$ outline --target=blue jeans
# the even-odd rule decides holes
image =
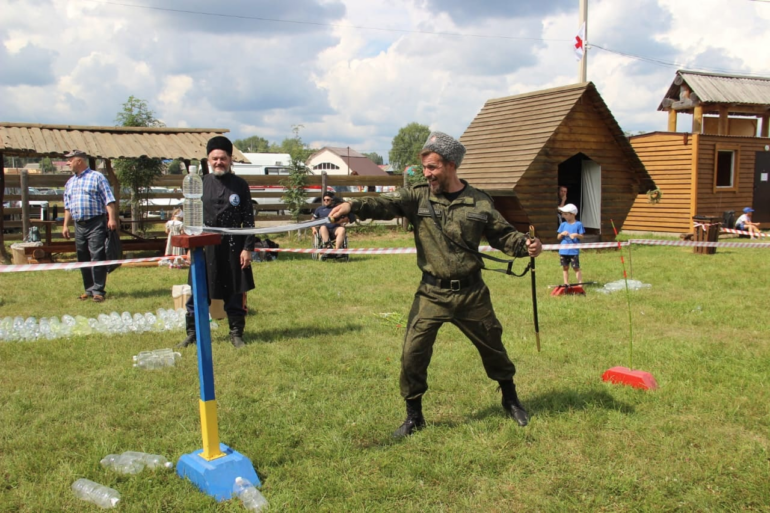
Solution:
[[[87,220],[87,221],[75,221],[75,242],[78,262],[99,261],[104,261],[106,257],[105,243],[107,235],[106,216],[102,215]],[[86,294],[105,296],[106,277],[107,275],[106,266],[96,266],[98,267],[81,268],[83,282]]]

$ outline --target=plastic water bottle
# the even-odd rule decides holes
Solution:
[[[158,350],[141,352],[133,357],[134,362],[134,367],[142,368],[148,370],[153,370],[168,367],[173,367],[180,358],[181,360],[181,353],[172,351],[171,349],[160,349]]]
[[[241,477],[237,477],[234,484],[233,491],[236,496],[240,498],[245,508],[250,511],[257,512],[264,511],[268,508],[269,504],[265,497],[254,487],[250,481]]]
[[[164,456],[133,451],[127,451],[120,455],[110,454],[103,458],[100,462],[103,467],[111,469],[122,474],[135,474],[141,472],[145,467],[151,470],[162,469],[160,470],[173,469],[173,463],[169,462]]]
[[[164,456],[160,455],[146,453],[133,451],[127,451],[123,453],[122,457],[128,457],[132,458],[136,461],[141,462],[143,465],[152,470],[159,469],[173,469],[173,463],[169,462]]]
[[[96,504],[102,508],[106,509],[115,507],[120,500],[120,495],[117,491],[113,489],[86,479],[81,478],[75,481],[72,485],[72,489],[76,497]]]
[[[203,191],[202,179],[196,167],[195,171],[191,170],[189,174],[184,178],[182,187],[184,198],[183,211],[184,209],[183,228],[185,233],[189,235],[198,235],[202,233],[203,229],[203,205],[201,200]]]

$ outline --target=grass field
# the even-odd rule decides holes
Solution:
[[[402,422],[405,408],[397,390],[402,329],[376,316],[388,312],[405,317],[420,276],[413,256],[354,256],[349,263],[315,262],[307,255],[282,254],[277,261],[253,265],[258,288],[250,294],[245,348],[237,352],[228,342],[225,323],[212,335],[221,440],[253,460],[272,511],[768,511],[770,507],[770,343],[768,250],[720,248],[715,255],[694,255],[691,248],[634,246],[632,254],[633,277],[653,287],[631,293],[635,367],[653,373],[661,388],[651,393],[601,382],[602,372],[616,365],[628,366],[629,326],[625,292],[603,295],[589,288],[587,297],[550,297],[547,287],[562,281],[557,255],[548,252],[538,259],[538,290],[542,353],[535,351],[529,280],[486,274],[509,353],[519,369],[515,381],[532,418],[529,427],[520,428],[503,414],[496,385],[487,378],[474,348],[453,325],[444,326],[436,344],[424,406],[428,428],[399,443],[389,435]],[[189,347],[176,368],[152,372],[132,369],[131,356],[142,350],[172,346],[184,337],[182,331],[0,344],[0,511],[94,511],[98,509],[76,499],[68,487],[80,476],[114,487],[122,493],[120,511],[242,511],[237,500],[217,503],[172,473],[115,474],[98,465],[105,454],[134,450],[163,454],[173,461],[201,447],[196,352]],[[121,269],[109,276],[106,303],[79,303],[80,279],[78,271],[0,274],[0,316],[96,315],[113,311],[145,312],[172,307],[171,286],[186,282],[186,272],[162,268]],[[617,250],[582,251],[584,279],[606,283],[623,277]],[[351,248],[413,245],[409,235],[379,232],[351,237]],[[311,245],[283,238],[276,239],[282,246]]]

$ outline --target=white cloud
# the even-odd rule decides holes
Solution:
[[[577,80],[577,66],[570,45],[577,28],[577,1],[543,0],[537,4],[489,0],[481,10],[468,11],[465,0],[302,0],[280,3],[263,0],[235,0],[222,5],[198,0],[149,0],[147,6],[241,15],[241,19],[185,14],[79,0],[8,0],[0,20],[0,57],[4,73],[0,87],[0,111],[8,121],[109,125],[130,94],[147,101],[158,117],[171,126],[229,128],[234,139],[257,134],[277,143],[291,135],[292,125],[304,125],[299,135],[315,145],[333,144],[386,155],[398,129],[414,120],[459,136],[488,99],[564,85]],[[729,0],[641,0],[634,2],[591,0],[589,7],[589,42],[613,50],[685,65],[769,74],[770,48],[766,41],[770,4]],[[588,73],[624,130],[664,130],[667,118],[655,110],[676,69],[598,50],[590,50]],[[259,21],[248,17],[269,17],[321,25]],[[424,32],[462,33],[488,37],[433,36]]]

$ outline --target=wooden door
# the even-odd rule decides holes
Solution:
[[[754,211],[752,218],[754,222],[770,223],[770,152],[756,152],[753,197],[753,203],[752,207]],[[766,229],[767,225],[760,227]]]

